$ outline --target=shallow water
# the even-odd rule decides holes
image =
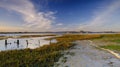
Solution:
[[[45,37],[39,37],[25,38],[16,38],[18,39],[12,38],[8,38],[7,41],[7,45],[5,45],[5,40],[0,40],[0,51],[10,50],[19,49],[23,49],[28,48],[33,49],[41,46],[50,44],[50,40],[45,40],[43,39],[54,37],[52,36],[47,36]],[[56,43],[58,41],[55,40],[51,40],[52,43]],[[17,40],[19,40],[19,44],[17,44]],[[27,43],[28,40],[28,45]]]

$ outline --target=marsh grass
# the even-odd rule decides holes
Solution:
[[[51,36],[57,36],[55,35],[52,34],[48,35],[23,35],[16,38],[27,38],[36,37],[40,37]]]
[[[107,45],[106,46],[102,46],[100,47],[108,49],[113,50],[120,51],[120,45]]]
[[[64,35],[61,37],[57,37],[55,38],[59,41],[63,41],[70,42],[73,41],[71,42],[78,40],[86,40],[99,38],[101,37],[101,35],[97,35],[88,34],[84,35]]]
[[[120,51],[120,34],[101,34],[101,36],[100,34],[101,38],[95,39],[93,39],[93,42],[99,42],[95,45],[102,44],[104,45],[101,45],[103,46],[99,45],[100,47],[112,50],[116,51]]]
[[[31,49],[18,50],[4,51],[0,52],[0,67],[53,67],[54,62],[57,62],[58,60],[62,55],[60,52],[61,51],[69,48],[67,46],[61,47],[64,45],[62,44],[59,45],[53,44],[50,45],[48,46],[49,45],[43,46],[43,47],[31,50]]]
[[[34,49],[30,49],[18,50],[4,51],[0,52],[0,67],[53,67],[54,63],[58,61],[59,59],[63,54],[61,54],[61,51],[69,49],[72,45],[73,47],[72,43],[68,42],[70,43],[65,42],[67,43],[63,42],[64,43],[57,42],[59,43],[53,43],[50,45],[45,45],[39,48]]]
[[[26,49],[18,50],[4,51],[0,52],[0,67],[53,67],[54,63],[58,61],[60,57],[62,57],[63,56],[62,51],[67,50],[74,46],[75,45],[77,45],[71,42],[78,40],[82,40],[99,38],[102,36],[98,35],[64,35],[60,37],[56,37],[55,39],[57,40],[57,43],[53,43],[49,45],[45,45],[41,47],[34,49]],[[29,37],[27,36],[22,36],[25,37]],[[74,55],[73,53],[72,55]]]
[[[110,40],[113,42],[120,43],[120,39],[113,39],[115,40]]]
[[[0,36],[0,40],[6,39],[11,37],[4,36]]]

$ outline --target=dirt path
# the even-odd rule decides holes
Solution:
[[[56,63],[55,67],[120,67],[120,60],[116,58],[111,54],[107,52],[96,48],[90,45],[90,42],[86,40],[82,41],[77,41],[76,43],[77,45],[73,47],[73,48],[69,50],[64,53],[65,54],[64,57],[63,57],[59,60],[60,61]]]

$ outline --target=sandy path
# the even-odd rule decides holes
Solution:
[[[78,45],[74,46],[75,47],[71,49],[67,51],[66,50],[64,57],[63,57],[58,61],[60,62],[57,62],[55,67],[120,67],[120,60],[116,58],[111,54],[107,52],[96,48],[90,45],[90,42],[86,40],[82,41],[77,41],[76,44]]]

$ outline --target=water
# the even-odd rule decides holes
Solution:
[[[29,33],[24,33],[26,34],[22,33],[24,34],[17,33],[19,34],[0,34],[0,36],[16,36],[29,35],[49,35],[51,33],[42,33],[44,34],[40,33],[33,33],[35,34]]]
[[[49,34],[57,35],[61,35],[65,33],[60,32],[62,33],[0,33],[0,36],[16,36],[29,35],[51,35]]]
[[[5,46],[5,40],[0,40],[0,51],[10,50],[19,49],[23,49],[27,48],[34,49],[41,46],[50,44],[50,41],[51,40],[45,40],[46,38],[50,38],[55,36],[47,36],[45,37],[39,37],[25,38],[18,38],[20,39],[16,38],[18,39],[12,38],[8,38],[7,40],[7,44]],[[57,41],[55,39],[51,41],[52,43],[56,43]],[[16,41],[18,40],[19,42]]]

